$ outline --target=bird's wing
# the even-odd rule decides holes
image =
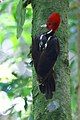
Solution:
[[[47,47],[42,53],[40,56],[38,65],[37,70],[38,68],[38,75],[43,78],[47,77],[46,76],[53,67],[56,61],[59,54],[60,49],[59,44],[59,42],[57,38],[53,38],[53,36],[50,41],[48,43]]]

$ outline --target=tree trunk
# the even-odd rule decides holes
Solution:
[[[33,15],[32,30],[32,36],[34,36],[44,32],[47,29],[40,28],[41,25],[45,23],[48,17],[52,12],[56,12],[60,13],[61,17],[61,24],[59,29],[57,33],[56,34],[58,37],[60,41],[60,54],[58,58],[55,66],[56,78],[56,91],[54,92],[53,99],[51,100],[46,100],[43,94],[41,94],[38,88],[35,71],[33,69],[34,74],[33,81],[33,110],[34,120],[72,120],[71,113],[71,109],[70,92],[70,75],[68,59],[68,36],[67,29],[68,23],[67,25],[68,19],[67,21],[68,4],[68,0],[36,0],[32,0]]]

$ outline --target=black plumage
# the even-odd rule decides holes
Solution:
[[[39,88],[42,93],[45,94],[46,99],[48,99],[52,98],[53,94],[53,91],[55,91],[55,80],[53,68],[57,59],[57,58],[59,54],[60,49],[59,44],[59,42],[57,38],[53,32],[54,31],[51,31],[47,32],[41,35],[35,37],[32,42],[32,56],[35,69],[37,74],[37,78],[39,82]]]

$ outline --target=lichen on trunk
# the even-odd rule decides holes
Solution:
[[[33,108],[34,120],[72,120],[71,114],[71,110],[70,93],[70,74],[68,60],[68,36],[67,29],[68,23],[67,25],[68,19],[67,21],[68,7],[68,0],[61,0],[63,1],[57,0],[32,0],[33,15],[32,28],[32,34],[33,38],[34,36],[44,32],[44,31],[46,31],[45,27],[44,29],[40,27],[42,24],[46,23],[46,21],[49,15],[53,12],[59,12],[61,16],[61,24],[58,31],[55,33],[58,37],[60,42],[60,54],[57,61],[55,66],[56,80],[56,91],[54,92],[53,99],[49,100],[46,100],[43,94],[41,94],[38,88],[38,84],[36,78],[37,80],[36,74],[34,69],[33,72]],[[49,107],[49,104],[51,104],[51,107]],[[56,106],[55,104],[56,102]],[[58,108],[55,108],[56,107]]]

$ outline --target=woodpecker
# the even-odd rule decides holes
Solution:
[[[45,95],[46,99],[51,99],[53,96],[53,91],[55,91],[55,80],[54,69],[53,71],[54,67],[54,66],[60,51],[60,48],[59,41],[56,35],[55,34],[55,33],[58,29],[60,22],[61,21],[59,13],[52,13],[48,18],[46,24],[41,26],[42,27],[46,27],[48,31],[39,35],[36,35],[35,38],[32,39],[32,56],[35,69],[35,70],[37,74],[37,79],[39,83],[39,88],[41,92]]]

